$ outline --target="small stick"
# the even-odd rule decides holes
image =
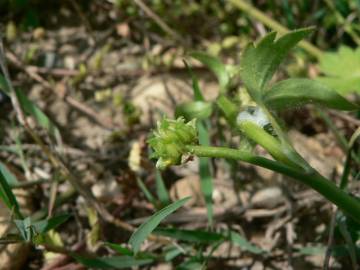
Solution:
[[[162,28],[164,32],[165,32],[171,36],[175,39],[181,42],[183,42],[183,40],[178,33],[177,33],[168,26],[159,16],[155,13],[141,0],[134,0],[135,4],[139,6],[146,14],[158,24],[160,28]]]

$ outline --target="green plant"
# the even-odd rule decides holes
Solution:
[[[242,54],[239,74],[246,89],[256,106],[250,106],[246,103],[239,107],[227,94],[227,90],[230,84],[228,68],[215,59],[198,53],[193,56],[208,66],[218,77],[220,84],[220,93],[215,103],[226,119],[231,128],[242,135],[245,141],[249,140],[253,143],[261,145],[274,159],[269,159],[256,155],[250,150],[242,150],[223,147],[204,146],[194,142],[194,129],[185,134],[175,136],[174,144],[169,143],[165,122],[173,121],[178,124],[179,131],[183,131],[188,124],[181,119],[175,120],[164,119],[158,124],[161,129],[154,132],[149,144],[153,147],[156,140],[155,156],[162,160],[170,155],[175,162],[168,162],[167,165],[173,165],[178,164],[180,160],[188,160],[189,154],[201,157],[222,158],[239,160],[269,169],[291,177],[311,187],[337,206],[345,213],[356,221],[360,223],[360,201],[345,191],[343,185],[341,188],[315,170],[293,147],[279,122],[276,110],[288,109],[311,103],[321,106],[342,110],[358,110],[359,106],[349,101],[340,95],[334,90],[316,81],[305,79],[288,79],[272,84],[271,79],[288,51],[311,32],[311,27],[290,32],[277,39],[275,31],[267,35],[256,45],[250,44]],[[183,115],[189,119],[189,106],[180,105],[187,109]],[[195,83],[194,91],[195,95],[200,91]],[[199,108],[199,104],[193,102],[194,109]],[[172,134],[177,134],[177,129],[171,129]],[[164,169],[164,164],[160,162],[159,168]],[[201,113],[197,112],[193,115],[199,116]],[[173,146],[178,151],[171,151]],[[193,138],[190,140],[182,139],[189,137]],[[194,120],[190,118],[192,127]]]

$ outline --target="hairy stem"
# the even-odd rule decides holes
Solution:
[[[200,146],[188,145],[187,150],[193,154],[200,157],[206,157],[223,158],[239,160],[278,172],[284,175],[288,176],[301,182],[312,188],[321,194],[327,199],[336,205],[355,220],[360,223],[360,201],[345,192],[339,188],[332,182],[315,172],[311,174],[308,174],[283,164],[279,162],[275,161],[251,154],[251,153],[229,148],[221,147]]]

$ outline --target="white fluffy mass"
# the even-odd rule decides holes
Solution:
[[[237,117],[237,123],[239,124],[246,121],[250,121],[258,125],[259,126],[263,127],[270,123],[270,122],[266,115],[261,108],[257,107],[248,107],[247,109],[239,113]]]

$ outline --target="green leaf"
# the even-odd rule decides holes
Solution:
[[[298,252],[303,255],[324,255],[326,251],[326,247],[321,245],[322,246],[311,246],[298,248]]]
[[[171,261],[178,256],[183,253],[183,250],[176,246],[171,246],[167,248],[166,247],[162,255],[163,259],[167,262]]]
[[[156,183],[156,190],[158,198],[163,205],[166,205],[170,203],[170,197],[167,190],[162,177],[160,170],[156,169],[155,181]]]
[[[202,193],[204,197],[207,210],[208,221],[210,226],[214,225],[213,224],[213,204],[212,200],[213,190],[213,184],[212,173],[211,169],[210,158],[204,157],[199,157],[199,170],[201,189]],[[199,141],[200,145],[206,146],[210,145],[210,139],[208,129],[205,121],[198,121],[197,126],[199,137]]]
[[[16,88],[16,93],[18,97],[20,104],[22,108],[25,112],[26,113],[34,117],[34,118],[38,124],[49,132],[49,134],[55,138],[57,138],[60,136],[60,132],[56,126],[48,117],[35,103],[28,99],[26,95],[20,90]]]
[[[10,172],[6,166],[6,165],[1,162],[0,163],[0,171],[6,180],[7,183],[11,186],[17,185],[19,182],[15,176]]]
[[[83,265],[90,268],[105,269],[120,269],[129,268],[137,266],[140,266],[152,263],[155,260],[151,259],[137,259],[133,257],[125,256],[102,257],[92,258],[88,258],[80,256],[74,255],[73,256],[74,258]]]
[[[218,59],[217,58],[202,52],[194,52],[190,54],[191,56],[199,61],[210,69],[217,77],[220,86],[221,92],[225,91],[229,84],[230,80],[229,74],[228,73],[225,67],[222,62]]]
[[[129,245],[130,243],[134,251],[134,254],[138,252],[142,243],[160,223],[162,220],[182,206],[190,199],[190,197],[186,197],[171,204],[165,207],[157,212],[153,215],[134,232],[131,236],[129,240]]]
[[[240,63],[241,68],[240,73],[241,77],[251,96],[255,101],[259,101],[262,93],[265,88],[267,83],[270,81],[278,67],[290,49],[296,45],[300,41],[312,32],[312,28],[303,28],[290,32],[275,40],[276,32],[272,32],[261,39],[257,46],[250,44],[243,53]]]
[[[4,94],[9,95],[10,93],[10,89],[6,80],[5,77],[0,74],[0,89]]]
[[[176,270],[200,270],[204,269],[204,267],[203,262],[198,259],[199,258],[194,257],[182,263],[177,267],[176,266]]]
[[[21,214],[19,206],[15,196],[14,195],[8,182],[6,176],[8,176],[9,175],[4,174],[2,170],[0,170],[0,198],[9,209],[14,212],[17,218],[22,218],[22,214]]]
[[[27,242],[31,242],[33,238],[36,234],[32,226],[31,219],[32,218],[28,217],[24,219],[22,219],[14,220],[14,222],[19,231],[22,238]]]
[[[322,54],[319,63],[319,70],[326,76],[319,77],[316,79],[333,88],[341,94],[345,95],[351,92],[355,92],[360,93],[360,46],[356,49],[352,49],[345,46],[341,46],[338,52],[331,52]]]
[[[51,218],[35,222],[32,225],[37,233],[43,234],[53,229],[66,222],[71,216],[72,215],[67,214],[63,214]]]
[[[129,256],[133,256],[133,252],[129,249],[119,244],[109,243],[104,243],[112,249],[123,255]]]
[[[212,105],[212,103],[200,101],[191,101],[193,102],[188,102],[180,104],[176,107],[175,114],[176,118],[182,116],[188,121],[189,121],[195,118],[200,120],[209,118],[211,115],[213,110]]]
[[[139,178],[137,178],[137,183],[139,187],[142,191],[144,194],[147,200],[156,207],[157,203],[153,195],[152,194],[141,179]]]
[[[295,107],[308,103],[317,103],[334,109],[345,110],[354,110],[358,108],[355,104],[353,104],[340,95],[335,91],[319,82],[307,79],[289,79],[281,81],[270,88],[263,97],[265,104],[275,109],[281,109]]]
[[[205,100],[200,89],[199,83],[197,78],[195,74],[193,72],[191,68],[187,63],[185,60],[184,63],[185,64],[190,75],[192,79],[192,85],[194,96],[194,100],[197,101],[205,101]]]
[[[20,105],[24,112],[34,117],[34,118],[38,124],[42,127],[47,130],[50,135],[57,139],[60,138],[60,133],[57,127],[56,126],[47,116],[35,103],[28,99],[26,95],[21,90],[17,89],[15,89],[17,97],[18,97]],[[4,76],[0,75],[0,90],[2,90],[5,94],[9,95],[10,91],[10,90],[4,77]]]
[[[237,245],[241,247],[244,251],[247,251],[256,254],[264,253],[265,251],[258,247],[252,244],[239,234],[235,232],[231,231],[229,234],[229,239],[232,243]]]
[[[225,237],[221,234],[215,233],[199,230],[185,230],[174,228],[157,228],[154,232],[154,234],[169,237],[173,239],[194,243],[209,244],[217,242],[223,240],[225,240]]]

